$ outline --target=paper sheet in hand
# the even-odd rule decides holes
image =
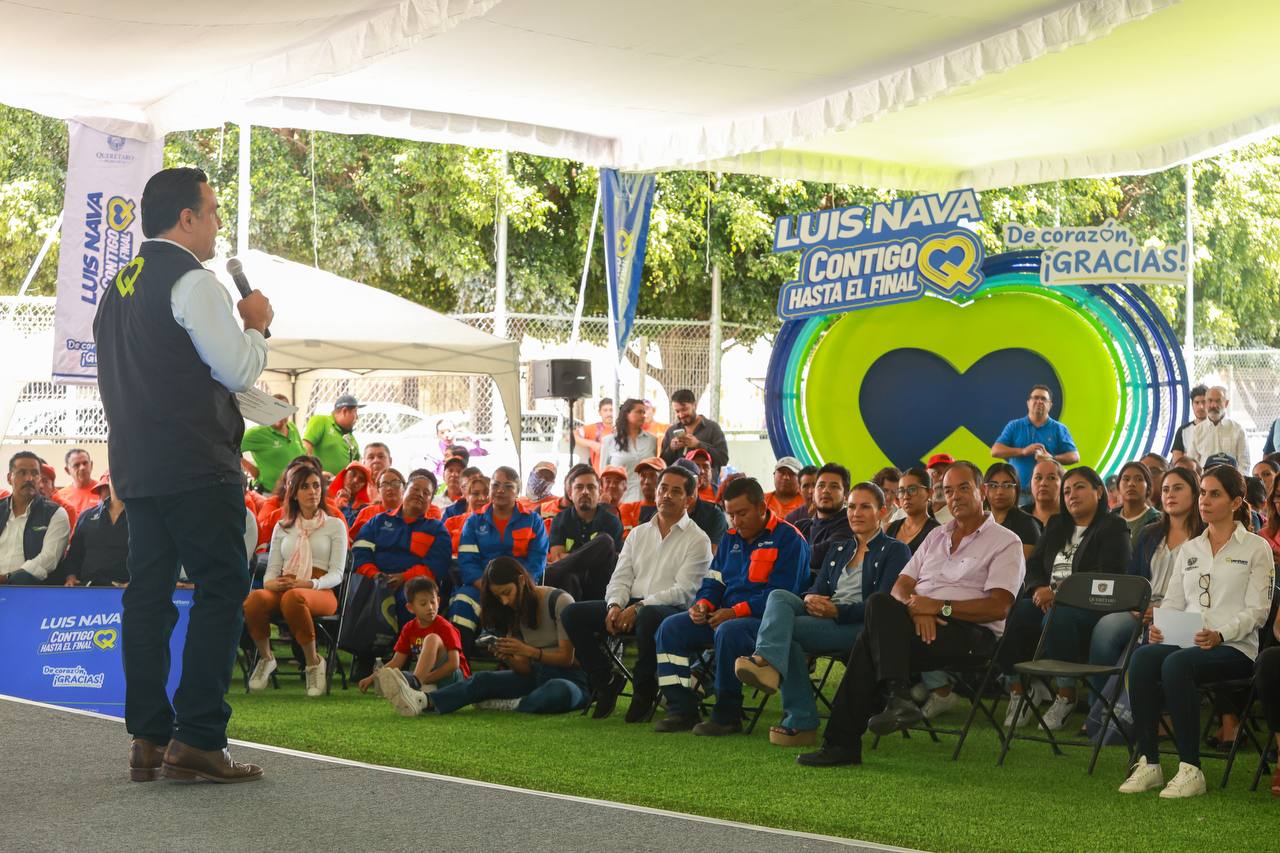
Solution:
[[[1203,629],[1202,615],[1198,612],[1189,612],[1157,607],[1153,610],[1154,624],[1163,634],[1163,643],[1184,648],[1194,646],[1194,635]]]
[[[297,410],[296,406],[280,400],[258,389],[254,388],[246,392],[241,392],[236,395],[241,413],[243,417],[258,424],[269,425],[274,424],[293,415]]]

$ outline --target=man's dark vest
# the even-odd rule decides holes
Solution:
[[[36,496],[28,508],[23,537],[24,560],[29,560],[39,555],[42,549],[48,526],[55,512],[60,507],[52,501]],[[10,496],[0,500],[0,531],[2,533],[10,518],[13,497]],[[16,567],[0,567],[0,571],[13,571]]]
[[[177,245],[146,240],[135,258],[107,285],[94,321],[99,387],[107,422],[109,464],[117,494],[126,499],[180,493],[222,484],[242,484],[240,445],[245,426],[233,393],[213,378],[210,367],[200,358],[188,332],[174,319],[170,301],[172,288],[184,274],[201,268],[192,254]]]

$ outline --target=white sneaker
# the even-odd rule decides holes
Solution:
[[[1059,696],[1055,698],[1052,704],[1043,715],[1045,727],[1052,731],[1058,731],[1063,728],[1068,717],[1073,713],[1076,704],[1075,700]]]
[[[1119,792],[1128,794],[1145,792],[1161,786],[1164,782],[1162,770],[1159,764],[1148,764],[1147,759],[1143,755],[1134,766],[1125,782],[1119,788]]]
[[[939,715],[948,711],[960,704],[961,698],[953,691],[944,696],[932,691],[922,708],[923,716],[927,719],[933,719]]]
[[[911,687],[910,694],[912,700],[918,704],[926,702],[932,692],[924,683],[917,683]]]
[[[428,701],[426,695],[410,686],[403,674],[398,668],[386,667],[378,673],[378,680],[383,693],[401,716],[411,717],[420,715],[428,709]]]
[[[1037,706],[1042,703],[1047,702],[1055,698],[1055,694],[1052,693],[1046,685],[1044,681],[1039,680],[1035,680],[1032,684],[1030,695]]]
[[[1028,701],[1016,722],[1014,719],[1015,712],[1022,694],[1011,692],[1009,696],[1009,701],[1003,726],[1006,729],[1013,727],[1021,727],[1027,725],[1033,718],[1031,712],[1031,707],[1034,701]]]
[[[383,666],[375,670],[373,688],[378,695],[389,700],[398,694],[403,687],[409,687],[406,677],[399,668]]]
[[[326,679],[326,661],[321,657],[316,665],[305,667],[306,693],[309,697],[318,697],[325,695]]]
[[[248,686],[251,691],[258,691],[266,688],[270,681],[270,676],[277,670],[277,663],[273,656],[270,658],[259,658],[259,659],[249,679]]]
[[[520,703],[521,699],[493,699],[483,700],[474,704],[476,708],[485,710],[514,711]]]
[[[1175,776],[1161,791],[1159,797],[1164,798],[1186,798],[1205,794],[1207,789],[1204,775],[1200,767],[1180,762],[1178,772]]]

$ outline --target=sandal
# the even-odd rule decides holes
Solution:
[[[781,726],[771,726],[770,731],[770,744],[784,746],[809,746],[817,743],[817,729],[803,730]]]

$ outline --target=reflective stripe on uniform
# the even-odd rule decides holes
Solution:
[[[716,570],[709,570],[706,576],[710,579],[723,584],[723,577],[721,572]]]
[[[468,628],[473,630],[477,630],[477,623],[470,619],[456,615],[452,617],[451,621],[457,625]]]
[[[675,685],[692,688],[692,678],[685,678],[675,675],[659,676],[658,682],[659,686],[671,686]]]
[[[459,547],[459,553],[479,553],[479,546],[472,544],[461,544]]]
[[[454,600],[461,600],[471,605],[477,613],[480,609],[480,603],[465,593],[459,592],[454,595]]]
[[[691,664],[689,658],[680,656],[662,653],[658,653],[656,657],[656,663],[667,663],[672,665],[688,667]]]
[[[371,550],[376,550],[376,546],[372,541],[364,540],[359,540],[354,543],[353,548],[367,548]]]

